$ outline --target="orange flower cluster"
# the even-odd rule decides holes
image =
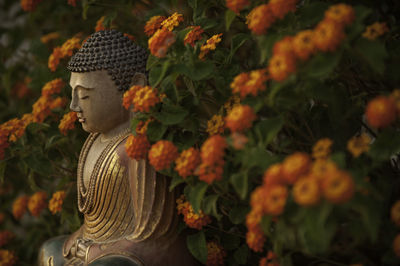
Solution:
[[[160,140],[151,146],[148,157],[149,159],[150,164],[158,171],[165,169],[170,167],[171,163],[176,160],[176,159],[179,155],[177,147],[171,142],[166,140]]]
[[[12,266],[16,264],[17,260],[17,258],[13,252],[8,250],[0,249],[0,265],[3,266]]]
[[[205,226],[211,223],[211,217],[205,214],[204,214],[202,210],[199,210],[199,213],[195,213],[193,208],[191,204],[187,201],[185,199],[183,195],[181,197],[176,200],[178,214],[182,214],[184,217],[184,221],[188,227],[200,230]]]
[[[232,93],[239,94],[242,99],[246,97],[246,96],[250,94],[256,97],[258,93],[266,89],[266,85],[265,83],[269,78],[266,73],[267,69],[260,69],[256,70],[246,73],[242,73],[236,76],[230,86],[232,89]]]
[[[253,33],[258,35],[265,34],[268,28],[278,19],[282,19],[287,13],[291,11],[295,11],[296,7],[297,0],[270,0],[268,4],[264,4],[256,7],[248,14],[246,24],[248,24],[248,27]]]
[[[64,81],[60,78],[58,78],[48,82],[43,86],[41,91],[41,95],[45,97],[48,97],[56,93],[60,93],[61,90],[65,85]]]
[[[0,247],[7,245],[15,236],[12,232],[8,231],[0,231]]]
[[[102,16],[99,20],[97,20],[95,28],[95,32],[101,31],[106,29],[103,23],[104,23],[105,17],[106,16]]]
[[[250,4],[251,3],[247,0],[226,0],[226,4],[227,8],[231,9],[234,12],[238,14],[243,8]]]
[[[368,151],[369,150],[369,146],[372,140],[367,133],[363,133],[359,136],[355,136],[350,139],[347,144],[347,148],[350,153],[356,158],[358,157],[363,153]]]
[[[223,158],[225,154],[225,149],[227,146],[225,138],[219,135],[213,135],[208,138],[203,144],[201,148],[201,163],[199,167],[196,171],[196,175],[198,175],[200,180],[204,181],[210,184],[215,180],[221,180],[223,172],[223,167],[225,162]]]
[[[58,127],[60,131],[63,135],[67,135],[67,132],[75,128],[75,123],[77,119],[77,115],[76,112],[70,112],[66,114],[64,114],[64,115],[60,122]]]
[[[203,60],[205,57],[209,52],[209,51],[214,50],[216,49],[216,45],[222,40],[221,37],[223,34],[221,33],[219,34],[214,35],[206,41],[206,43],[201,46],[200,49],[199,59]]]
[[[58,191],[54,193],[53,194],[51,199],[50,199],[48,207],[51,213],[54,214],[61,212],[63,203],[66,196],[66,192],[62,190],[63,191]]]
[[[47,201],[46,203],[47,196],[46,192],[42,191],[40,191],[35,193],[29,198],[28,203],[28,208],[30,212],[33,216],[38,217],[44,208],[45,209],[47,206]]]
[[[235,94],[229,98],[224,104],[224,108],[226,112],[227,113],[228,113],[235,107],[240,104],[240,99],[238,95]]]
[[[262,258],[259,263],[259,266],[280,266],[280,262],[279,264],[277,256],[274,252],[270,251],[267,254],[267,256]]]
[[[20,81],[15,84],[12,89],[12,93],[14,96],[15,94],[17,98],[21,99],[28,95],[30,92],[30,90],[28,86],[30,83],[32,79],[29,77],[25,77],[23,81]]]
[[[206,266],[221,266],[225,265],[224,260],[227,254],[221,245],[214,241],[212,241],[207,243],[207,257]]]
[[[44,44],[46,44],[52,41],[53,40],[60,38],[60,34],[57,32],[52,32],[50,33],[49,33],[45,35],[43,35],[40,39],[40,41]]]
[[[238,105],[231,110],[225,118],[225,123],[227,128],[228,128],[233,132],[241,132],[250,128],[253,122],[256,118],[256,114],[255,113],[251,107],[247,105]]]
[[[50,97],[42,96],[33,104],[32,109],[33,122],[40,123],[42,123],[50,114],[53,109],[64,107],[66,105],[67,99],[63,97],[52,98]]]
[[[190,26],[191,30],[185,35],[184,41],[184,45],[188,44],[192,46],[193,47],[195,46],[195,42],[202,39],[202,38],[201,34],[205,31],[199,26]]]
[[[206,130],[209,134],[210,135],[220,134],[224,132],[224,120],[222,116],[220,115],[214,115],[211,119],[207,121],[207,128]]]
[[[145,134],[137,134],[136,136],[132,135],[129,136],[125,144],[125,149],[127,153],[128,156],[136,160],[146,159],[147,154],[150,147],[150,144]]]
[[[21,7],[24,11],[31,12],[35,10],[37,6],[42,0],[21,0],[20,5],[21,3]]]
[[[365,113],[368,124],[376,128],[383,128],[388,126],[395,121],[397,116],[396,99],[390,96],[378,96],[368,102]]]
[[[391,212],[391,219],[396,226],[400,227],[400,200],[398,200],[392,205]]]
[[[132,41],[135,41],[135,37],[133,35],[126,33],[122,34],[127,37]]]
[[[176,12],[170,16],[162,21],[161,24],[162,28],[166,29],[169,31],[171,31],[181,23],[184,19],[183,20],[183,15],[180,14]]]
[[[17,198],[13,203],[12,207],[12,211],[13,215],[16,220],[20,220],[25,213],[26,211],[29,198],[29,197],[25,195]]]
[[[148,41],[148,45],[151,53],[152,54],[157,57],[161,58],[165,57],[168,50],[171,45],[176,41],[174,33],[166,29],[163,28],[158,30],[157,31]]]
[[[237,132],[233,132],[231,135],[232,143],[232,147],[233,145],[234,149],[239,150],[243,149],[247,142],[248,142],[248,138],[243,134]]]
[[[5,216],[4,213],[0,213],[0,225],[4,220]]]
[[[387,27],[386,23],[382,23],[376,22],[371,25],[368,26],[365,31],[362,35],[365,38],[370,40],[374,40],[389,31],[388,27]]]
[[[333,143],[331,139],[327,138],[323,138],[323,139],[318,140],[315,144],[312,149],[312,157],[315,159],[326,159],[329,155],[331,151],[331,147]]]
[[[61,59],[72,56],[72,54],[75,49],[79,49],[81,46],[81,42],[80,38],[76,37],[72,37],[74,38],[69,39],[60,47],[54,47],[53,51],[48,60],[48,66],[50,70],[54,72],[56,70]]]
[[[195,170],[201,162],[200,153],[197,149],[196,149],[192,147],[188,149],[183,151],[182,151],[178,158],[177,158],[175,162],[176,166],[175,169],[181,177],[185,178],[184,179],[188,176],[193,175],[193,174]]]
[[[134,104],[133,112],[149,112],[151,107],[155,106],[159,101],[160,103],[160,99],[157,95],[157,90],[149,86],[144,86],[144,87],[137,85],[131,87],[128,91],[124,93],[123,100],[123,106],[127,109],[129,109],[130,105]]]
[[[265,236],[260,226],[256,226],[254,227],[248,230],[248,231],[246,234],[246,242],[250,249],[251,249],[256,252],[261,252],[263,249],[264,244],[266,240]]]
[[[68,4],[74,7],[76,7],[76,2],[79,0],[68,0]]]
[[[146,134],[148,125],[148,124],[155,119],[152,118],[150,118],[145,121],[140,121],[137,125],[135,130],[137,134]]]
[[[393,243],[393,250],[396,256],[399,257],[400,257],[400,234],[399,234],[394,238]]]
[[[344,4],[338,4],[330,7],[325,13],[325,18],[312,30],[305,30],[298,33],[293,37],[291,36],[287,36],[275,44],[273,48],[273,55],[269,62],[268,71],[272,79],[278,81],[283,81],[291,74],[296,71],[296,60],[306,60],[318,51],[335,51],[345,37],[344,29],[347,25],[351,24],[354,19],[354,11],[351,6]]]
[[[161,28],[161,23],[167,18],[164,16],[153,16],[147,21],[145,27],[144,26],[144,31],[147,36],[152,36],[155,32]]]

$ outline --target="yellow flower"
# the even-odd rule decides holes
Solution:
[[[224,105],[225,110],[228,114],[232,109],[240,104],[240,97],[237,95],[235,94],[229,98],[224,104]]]
[[[388,32],[388,28],[385,22],[382,23],[376,22],[371,25],[367,26],[366,30],[365,31],[362,35],[363,37],[368,39],[370,40],[374,40],[385,33]]]
[[[224,129],[224,121],[222,116],[220,115],[214,115],[207,123],[207,129],[206,131],[210,134],[208,135],[213,135],[223,133]]]
[[[324,138],[317,141],[317,143],[313,146],[312,153],[312,157],[315,159],[323,159],[327,157],[330,153],[331,151],[331,147],[333,143],[329,138]]]
[[[221,40],[222,33],[214,35],[211,38],[207,40],[205,44],[202,45],[200,49],[201,51],[199,55],[199,59],[204,59],[204,58],[208,53],[209,51],[217,49],[216,48],[216,44],[217,44],[222,41]]]
[[[175,27],[179,25],[179,23],[183,21],[183,15],[176,12],[174,13],[166,19],[161,22],[161,26],[166,29],[170,31],[172,31],[174,28]]]
[[[56,214],[57,212],[61,212],[64,199],[65,199],[66,195],[65,191],[58,191],[54,193],[50,201],[49,200],[49,205],[48,207],[52,214]]]
[[[60,36],[61,35],[57,32],[51,32],[51,33],[44,35],[40,38],[41,42],[44,44],[46,44],[53,40],[58,39]]]
[[[367,134],[363,133],[360,136],[356,137],[356,136],[350,139],[347,144],[347,148],[350,153],[356,158],[360,156],[363,153],[368,151],[369,149],[369,144],[371,143],[371,139]]]

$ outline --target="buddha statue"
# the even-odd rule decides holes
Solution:
[[[78,207],[84,216],[84,222],[80,229],[68,236],[60,236],[46,241],[41,247],[39,257],[39,265],[162,265],[198,265],[187,249],[185,238],[177,233],[177,217],[175,205],[176,191],[169,192],[169,178],[156,173],[146,160],[137,161],[128,157],[125,151],[124,145],[130,132],[130,120],[135,114],[121,106],[123,93],[132,85],[146,85],[147,81],[145,68],[147,55],[145,50],[116,30],[98,31],[90,36],[79,51],[70,60],[68,68],[71,72],[70,85],[72,89],[72,98],[70,109],[76,112],[83,129],[90,133],[80,153],[77,175]]]

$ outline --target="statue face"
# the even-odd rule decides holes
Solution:
[[[115,84],[105,70],[97,71],[81,73],[71,72],[70,85],[72,88],[72,98],[70,106],[71,110],[76,112],[80,123],[81,123],[84,130],[91,133],[106,133],[129,119],[129,113],[122,105],[122,100],[123,92],[118,91]]]

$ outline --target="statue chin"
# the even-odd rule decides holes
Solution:
[[[197,265],[187,248],[185,238],[182,234],[178,235],[177,230],[178,221],[175,201],[178,195],[177,191],[169,192],[169,178],[159,175],[145,160],[137,161],[128,157],[125,151],[125,142],[130,133],[129,120],[125,119],[126,113],[121,104],[123,92],[136,78],[146,76],[137,72],[145,73],[146,51],[135,44],[121,33],[114,30],[95,32],[71,59],[67,68],[72,71],[71,80],[72,93],[71,110],[78,112],[84,130],[90,133],[80,153],[77,174],[78,208],[84,215],[84,221],[80,229],[70,235],[55,237],[45,242],[40,249],[39,258],[39,265],[167,265],[182,266]],[[103,127],[112,128],[105,140],[100,133],[94,133],[85,120],[85,115],[91,118],[91,122]],[[117,57],[121,55],[126,55],[120,58],[99,58],[93,55],[98,54]],[[120,44],[111,46],[106,44],[110,40]],[[112,127],[116,121],[129,121]],[[107,65],[115,60],[121,64]],[[101,49],[118,50],[105,52]],[[118,75],[119,70],[122,74]]]

